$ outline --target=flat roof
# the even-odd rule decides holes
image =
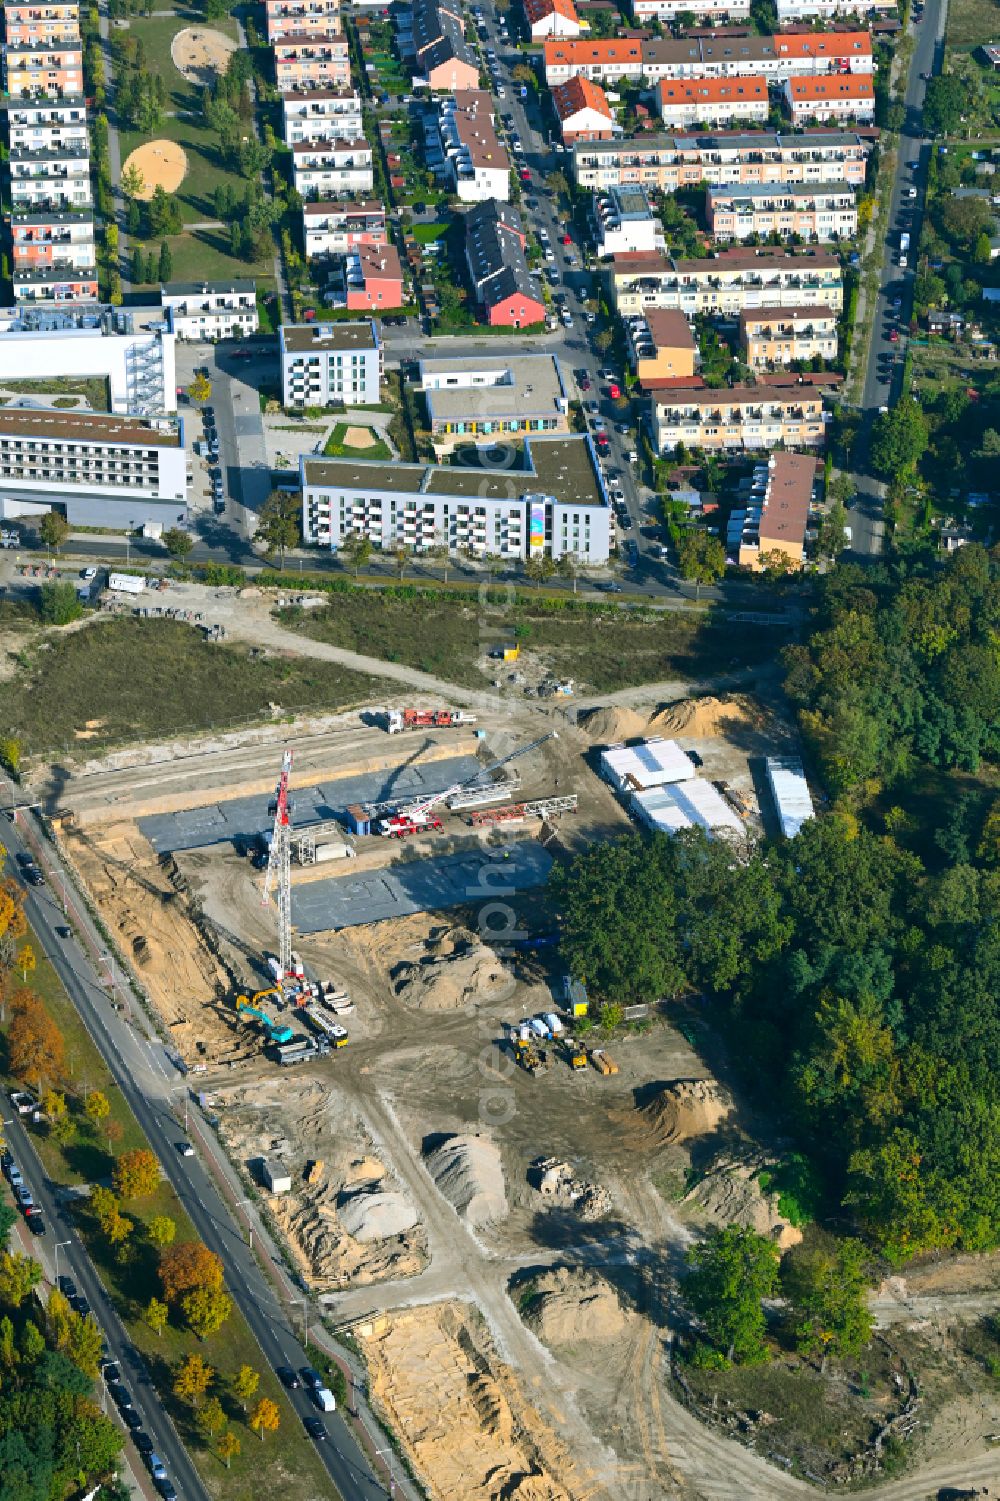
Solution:
[[[814,815],[813,804],[801,763],[795,760],[770,757],[766,759],[766,770],[782,832],[788,838],[793,838]]]
[[[347,218],[377,216],[385,217],[386,209],[380,200],[361,200],[357,202],[350,202],[343,200],[326,200],[324,201],[310,201],[303,204],[303,214],[305,218],[338,215]]]
[[[281,346],[289,353],[315,353],[327,351],[373,349],[379,347],[371,318],[352,322],[321,322],[299,325],[283,325],[279,330]]]
[[[53,265],[13,268],[12,279],[15,283],[27,284],[34,283],[43,284],[60,282],[93,284],[96,288],[98,277],[96,266],[92,264],[86,267],[76,267],[68,263],[57,263]]]
[[[743,824],[735,812],[711,783],[696,777],[683,782],[632,793],[632,807],[639,818],[653,829],[671,835],[688,828],[699,827],[709,832],[721,829],[743,833]]]
[[[383,490],[396,492],[419,493],[426,470],[424,465],[417,464],[386,464],[374,461],[339,459],[306,459],[303,465],[304,482],[308,485],[360,491]]]
[[[806,198],[827,195],[848,196],[855,201],[855,189],[845,181],[838,182],[753,184],[738,184],[710,187],[706,190],[710,200],[740,199],[761,200],[780,197]]]
[[[657,407],[673,407],[693,405],[707,407],[751,406],[771,403],[784,406],[801,405],[807,401],[821,401],[821,395],[811,388],[796,385],[793,392],[763,388],[755,386],[725,388],[700,388],[680,389],[673,392],[670,397],[656,403]]]
[[[811,149],[817,146],[835,147],[862,146],[870,152],[873,142],[852,131],[818,129],[806,132],[743,131],[660,134],[606,141],[573,143],[574,157],[593,155],[638,156],[668,152],[691,153],[719,150],[787,152],[798,149]]]
[[[521,414],[550,414],[556,411],[557,399],[567,399],[558,360],[552,353],[477,358],[420,360],[421,382],[429,375],[443,375],[470,371],[489,372],[510,377],[497,384],[450,386],[425,389],[425,398],[430,416],[440,420],[472,418],[481,419],[494,417],[508,419]]]
[[[0,407],[0,436],[40,440],[59,440],[120,445],[174,448],[180,446],[180,423],[167,418],[146,419],[140,416],[16,407]]]
[[[740,324],[745,327],[752,324],[771,326],[785,322],[837,321],[837,313],[827,305],[798,305],[785,307],[760,308],[753,310],[743,309],[740,314]]]
[[[600,751],[600,760],[604,772],[620,790],[641,791],[675,782],[687,780],[695,776],[694,763],[675,741],[656,737],[632,746],[616,745]]]

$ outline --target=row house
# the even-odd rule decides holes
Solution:
[[[812,250],[798,252],[742,249],[726,250],[711,258],[683,259],[660,255],[617,255],[606,277],[611,301],[621,316],[645,312],[648,307],[678,308],[691,320],[697,315],[737,317],[745,310],[822,304],[839,313],[843,306],[842,268],[839,259],[828,251]]]
[[[497,136],[491,95],[483,90],[461,92],[440,100],[436,122],[436,132],[448,179],[459,199],[465,202],[478,202],[490,199],[505,201],[510,199],[510,161],[507,151]]]
[[[739,527],[738,541],[733,537],[736,564],[756,572],[772,565],[774,554],[780,554],[794,570],[804,567],[806,535],[813,506],[817,475],[817,463],[814,457],[790,453],[774,453],[755,475],[750,502],[742,513],[734,513],[730,521],[731,531],[735,520]]]
[[[345,305],[350,310],[383,312],[400,308],[405,301],[403,270],[398,250],[392,243],[380,245],[362,245],[352,248],[345,257],[344,268]]]
[[[718,186],[740,184],[845,181],[855,186],[864,184],[873,139],[851,132],[812,132],[805,136],[765,132],[670,136],[600,143],[578,143],[573,150],[572,173],[579,188],[606,190],[616,186],[639,185],[650,191],[672,192],[701,185]]]
[[[771,186],[710,187],[706,191],[707,222],[714,239],[745,241],[755,236],[764,237],[775,234],[785,237],[796,234],[807,240],[827,241],[855,237],[858,226],[857,200],[852,188],[844,182],[818,185],[792,184],[777,189]]]
[[[311,141],[341,139],[354,140],[364,135],[360,94],[356,90],[348,89],[318,89],[289,93],[282,96],[283,138],[287,145],[293,146]]]
[[[12,246],[12,262],[15,270],[48,267],[58,264],[78,270],[89,270],[95,266],[94,225],[90,215],[64,212],[42,214],[12,214],[10,223]]]
[[[770,108],[767,80],[760,76],[748,76],[734,79],[662,80],[657,87],[657,100],[660,116],[666,126],[676,129],[699,125],[722,126],[735,123],[765,122]]]
[[[632,13],[636,25],[643,25],[651,21],[676,22],[680,16],[693,15],[702,25],[721,25],[731,22],[748,21],[750,17],[750,0],[632,0]]]
[[[341,255],[362,246],[382,246],[388,243],[385,208],[378,200],[368,200],[357,203],[334,201],[307,202],[303,206],[304,245],[307,258]]]
[[[21,3],[14,0],[4,5],[5,38],[8,43],[32,42],[70,39],[79,37],[79,0],[48,0],[44,3]]]
[[[821,447],[825,443],[826,423],[822,397],[807,387],[784,392],[760,387],[747,386],[722,389],[705,388],[672,390],[655,394],[653,402],[653,427],[656,450],[660,455],[673,452],[680,442],[687,448],[698,447],[708,451],[741,450],[750,452],[771,451],[778,448]]]
[[[832,20],[842,17],[855,17],[872,21],[896,16],[898,8],[896,0],[776,0],[779,25],[800,21]]]
[[[846,75],[839,74],[820,77],[795,77],[785,83],[785,96],[793,125],[804,125],[811,121],[836,122],[851,120],[870,122],[874,120],[875,105],[873,80],[870,75],[856,74]]]
[[[83,88],[82,50],[79,35],[72,39],[59,43],[36,43],[6,44],[4,48],[4,68],[5,90],[12,100],[43,95],[48,96],[79,95]]]
[[[28,303],[98,302],[98,278],[93,262],[93,249],[91,245],[91,265],[81,269],[77,268],[70,262],[14,267],[12,274],[13,297],[16,305]]]
[[[32,150],[21,148],[10,152],[9,164],[11,203],[13,210],[28,210],[34,206],[51,209],[88,208],[92,206],[88,150],[84,147],[70,147],[59,150]]]
[[[518,214],[508,205],[490,199],[465,214],[465,256],[474,297],[485,321],[492,326],[526,327],[543,322],[545,315],[545,304],[530,275],[525,253],[526,238]]]
[[[639,39],[616,38],[597,40],[581,39],[547,39],[544,45],[545,80],[549,87],[567,82],[577,75],[599,84],[614,83],[623,80],[638,82],[643,78],[643,44]]]
[[[364,138],[351,141],[306,142],[292,147],[294,186],[305,200],[327,200],[345,193],[370,192],[374,184],[372,147]]]
[[[578,37],[583,27],[573,0],[523,0],[524,15],[532,41],[558,37]]]
[[[616,133],[615,119],[610,105],[600,86],[581,76],[575,76],[564,84],[554,86],[551,91],[551,100],[558,120],[563,144],[570,145],[577,141],[589,141],[609,139]]]
[[[89,145],[86,105],[82,95],[63,100],[41,99],[9,103],[6,110],[9,145],[13,148],[39,149],[53,147]]]
[[[291,36],[314,36],[329,37],[341,35],[342,31],[340,0],[265,0],[267,33],[267,40],[272,45]]]
[[[687,318],[679,310],[663,308],[649,308],[641,314],[631,315],[623,321],[629,362],[640,384],[647,389],[660,383],[690,380],[694,377],[700,360],[698,347]]]
[[[832,32],[817,33],[677,38],[631,38],[548,40],[544,48],[545,78],[550,87],[579,74],[601,85],[626,80],[655,84],[663,80],[688,80],[763,75],[769,83],[782,84],[791,76],[873,71],[873,45],[869,32]]]
[[[350,66],[348,42],[346,38],[328,37],[324,39],[305,37],[286,37],[274,46],[275,75],[279,94],[298,93],[312,87],[343,90],[350,87]]]
[[[480,81],[480,64],[475,48],[465,39],[462,6],[455,0],[414,0],[412,11],[412,43],[416,59],[416,68],[431,91],[451,93],[478,89]]]
[[[838,316],[831,307],[820,304],[780,308],[774,307],[743,311],[740,316],[739,336],[742,359],[754,371],[786,367],[798,361],[808,361],[818,356],[830,362],[836,358],[838,350]]]

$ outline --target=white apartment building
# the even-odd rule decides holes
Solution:
[[[707,188],[706,193],[707,220],[710,231],[717,240],[745,242],[754,236],[767,237],[775,233],[785,238],[793,235],[822,242],[855,237],[858,226],[857,200],[853,189],[846,183],[792,184],[776,187],[765,185]]]
[[[750,0],[689,0],[642,0],[632,0],[632,12],[636,26],[650,21],[673,22],[682,14],[693,14],[699,23],[706,26],[719,25],[729,22],[749,20],[750,14]]]
[[[14,268],[11,279],[14,302],[19,305],[30,303],[62,304],[71,303],[97,303],[99,291],[96,267],[78,269],[68,264],[51,264]]]
[[[436,133],[445,176],[462,202],[478,202],[487,199],[510,201],[510,160],[496,133],[491,94],[480,90],[470,90],[443,97],[439,102],[436,123]]]
[[[46,512],[56,506],[63,508],[71,524],[133,529],[150,520],[172,525],[186,516],[187,487],[183,426],[177,418],[7,407],[0,411],[0,516],[5,517]]]
[[[360,93],[354,90],[330,90],[318,89],[287,94],[282,97],[283,137],[288,145],[293,146],[313,141],[356,140],[364,136]]]
[[[9,144],[15,150],[36,150],[89,145],[86,104],[82,96],[63,99],[29,99],[9,102],[6,110]]]
[[[854,16],[872,21],[895,16],[898,8],[895,0],[777,0],[777,12],[779,24],[783,25],[793,21],[834,19],[845,16]]]
[[[11,149],[9,163],[11,204],[14,211],[36,208],[83,208],[92,206],[89,152],[87,146],[57,148],[42,148],[36,151],[26,148]]]
[[[846,181],[856,186],[864,183],[872,141],[855,132],[813,131],[807,135],[760,132],[724,134],[683,134],[614,141],[577,143],[572,150],[572,173],[579,187],[595,190],[624,185],[640,185],[651,191],[672,192],[701,185]]]
[[[376,322],[372,318],[358,321],[281,326],[278,331],[283,405],[287,408],[341,404],[350,407],[379,403],[383,367],[383,351]]]
[[[229,282],[173,283],[161,288],[161,301],[163,308],[170,309],[174,329],[179,339],[198,341],[247,336],[257,332],[259,321],[256,300],[256,283],[251,278]]]
[[[336,550],[351,533],[368,538],[377,549],[390,550],[403,546],[419,551],[446,544],[451,552],[525,559],[572,554],[594,565],[608,561],[611,511],[589,435],[524,440],[524,468],[491,470],[444,466],[301,458],[304,540]]]
[[[176,411],[175,335],[171,313],[157,306],[127,308],[98,305],[85,308],[70,307],[0,308],[0,370],[15,371],[24,378],[101,377],[108,382],[110,412],[148,416]]]
[[[631,252],[651,253],[663,247],[665,242],[659,217],[652,210],[645,190],[640,187],[623,188],[613,187],[606,192],[595,194],[593,206],[597,252],[601,258]]]
[[[308,202],[303,205],[303,223],[305,251],[307,258],[344,254],[363,245],[380,246],[388,243],[385,208],[378,199],[358,202]]]
[[[345,193],[370,192],[374,184],[372,149],[366,139],[360,137],[351,141],[319,141],[305,142],[292,147],[294,186],[304,199],[311,200],[335,198]]]
[[[697,314],[736,317],[746,309],[823,305],[840,312],[843,305],[842,269],[838,258],[825,250],[799,252],[741,249],[723,251],[711,258],[685,259],[657,256],[628,255],[616,257],[606,277],[611,301],[621,316],[643,312],[648,306],[680,310],[690,319]]]

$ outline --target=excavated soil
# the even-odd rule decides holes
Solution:
[[[717,1081],[709,1079],[679,1081],[665,1086],[645,1105],[627,1118],[631,1136],[643,1139],[645,1146],[655,1148],[680,1143],[712,1133],[731,1116],[734,1106],[731,1097]]]
[[[758,1180],[760,1174],[772,1164],[761,1155],[749,1154],[743,1158],[720,1156],[685,1196],[683,1203],[694,1211],[696,1220],[721,1226],[738,1225],[770,1238],[783,1250],[800,1243],[803,1233],[778,1212],[776,1196],[764,1192]]]
[[[579,725],[594,743],[605,745],[647,737],[683,737],[693,739],[707,739],[725,734],[727,726],[754,721],[756,713],[746,700],[738,699],[723,700],[712,695],[701,698],[685,699],[661,708],[651,716],[645,716],[634,709],[612,705],[598,708],[581,715]]]
[[[634,1320],[632,1312],[624,1307],[616,1290],[600,1274],[588,1270],[559,1267],[543,1274],[533,1282],[530,1300],[524,1312],[525,1321],[548,1347],[575,1345],[586,1341],[605,1342],[619,1339],[626,1334]]]
[[[594,743],[607,745],[640,738],[646,733],[647,719],[631,708],[610,706],[594,709],[580,716],[578,724]]]
[[[502,1164],[499,1149],[487,1135],[471,1133],[450,1136],[427,1154],[426,1165],[438,1189],[468,1224],[475,1227],[505,1220],[508,1210]]]
[[[385,1412],[416,1471],[437,1501],[582,1501],[590,1490],[578,1479],[573,1458],[557,1436],[527,1403],[514,1372],[500,1361],[483,1329],[457,1304],[443,1304],[392,1315],[355,1329],[367,1359],[373,1400]]]
[[[474,1003],[501,1000],[510,996],[516,983],[513,974],[491,948],[481,942],[468,930],[458,927],[448,930],[436,929],[420,947],[419,957],[401,962],[390,971],[394,994],[407,1005],[424,1010],[439,1011],[459,1009]]]

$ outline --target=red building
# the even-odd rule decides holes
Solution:
[[[345,261],[346,305],[351,310],[391,310],[403,306],[403,271],[398,251],[393,244],[378,245],[360,244],[349,253]]]
[[[485,321],[491,325],[523,328],[545,321],[545,306],[530,275],[525,254],[526,238],[516,211],[507,204],[491,199],[479,204],[465,216],[466,256],[473,291]]]

